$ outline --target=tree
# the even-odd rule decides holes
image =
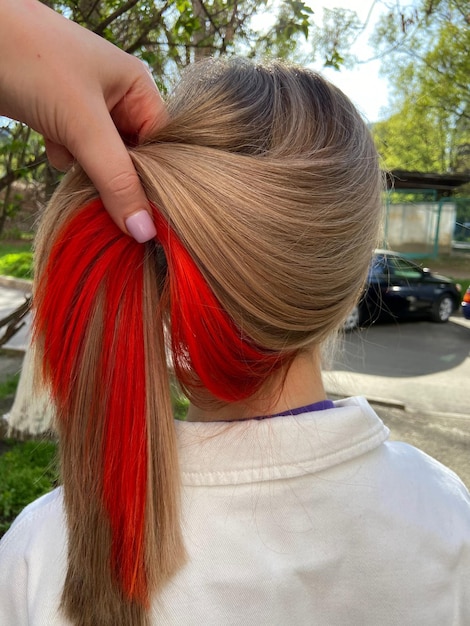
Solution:
[[[42,181],[42,191],[49,196],[57,181],[59,174],[50,167],[46,159],[43,140],[40,135],[22,124],[6,121],[0,128],[0,233],[2,232],[7,218],[12,217],[18,212],[24,200],[24,189],[33,179]],[[22,181],[24,185],[19,185],[17,181]]]
[[[124,2],[117,0],[67,0],[61,1],[43,0],[45,4],[113,43],[128,52],[136,55],[148,64],[161,88],[165,91],[185,65],[207,56],[233,53],[237,50],[250,57],[268,53],[278,56],[286,56],[294,51],[299,42],[299,37],[308,38],[311,25],[309,20],[313,12],[302,0],[283,0],[279,2],[264,0],[130,0]],[[266,29],[254,25],[254,18],[266,16]]]
[[[468,0],[416,0],[403,8],[399,3],[382,18],[375,34],[375,44],[383,60],[383,72],[388,76],[393,89],[391,115],[387,121],[375,124],[374,131],[387,168],[397,167],[442,173],[470,172],[470,105],[468,93],[468,78],[470,74],[470,6]]]
[[[236,50],[250,57],[269,54],[284,57],[293,56],[301,41],[308,38],[311,25],[310,18],[313,12],[302,0],[287,0],[271,5],[269,0],[64,0],[42,0],[45,4],[146,62],[153,74],[160,89],[165,93],[177,79],[182,68],[207,55],[233,54]],[[15,181],[29,180],[34,176],[49,192],[61,176],[48,167],[42,138],[19,123],[6,121],[0,129],[0,234],[8,216],[14,214],[22,200],[15,190]],[[266,27],[256,29],[253,18],[266,15]]]
[[[350,67],[354,65],[356,61],[355,57],[351,55],[350,50],[356,38],[363,29],[364,25],[362,25],[356,13],[350,10],[342,8],[324,9],[322,26],[314,28],[315,35],[313,39],[313,50],[315,55],[320,54],[324,57],[324,67],[332,67],[338,71],[342,66]]]

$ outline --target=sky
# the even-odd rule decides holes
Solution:
[[[379,75],[380,61],[370,61],[372,62],[358,64],[354,69],[349,70],[342,68],[339,72],[331,68],[314,67],[328,79],[335,84],[347,94],[365,117],[368,122],[373,122],[386,118],[386,109],[389,97],[387,80]],[[356,12],[361,22],[365,22],[370,9],[372,10],[368,28],[359,36],[352,51],[362,61],[372,58],[374,54],[374,50],[368,46],[368,41],[378,17],[385,9],[381,2],[374,2],[374,0],[305,0],[314,12],[313,20],[320,26],[323,11],[322,6],[330,9],[337,8],[343,8],[352,10]]]

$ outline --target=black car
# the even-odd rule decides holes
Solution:
[[[458,308],[461,300],[460,287],[449,278],[433,273],[428,269],[424,268],[392,251],[376,249],[370,268],[365,291],[358,304],[349,315],[345,324],[345,330],[351,330],[358,326],[370,324],[379,319],[390,319],[429,318],[433,321],[442,323],[447,322],[449,318]]]

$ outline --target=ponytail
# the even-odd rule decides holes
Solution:
[[[94,200],[77,210],[57,233],[45,267],[40,271],[35,296],[35,339],[38,344],[43,378],[48,384],[56,409],[60,435],[66,508],[72,532],[69,543],[69,564],[63,600],[66,613],[80,625],[91,609],[82,603],[88,594],[104,593],[96,599],[100,606],[107,606],[107,622],[100,617],[99,624],[120,624],[121,611],[132,614],[132,625],[145,618],[151,597],[182,564],[184,551],[179,529],[177,465],[169,390],[169,377],[163,327],[169,302],[173,368],[180,383],[191,396],[209,392],[220,401],[233,402],[250,397],[285,360],[279,353],[259,348],[229,318],[175,232],[158,211],[154,209],[157,237],[165,252],[168,276],[162,276],[155,241],[145,246],[122,234],[105,211],[100,200]],[[101,554],[108,570],[108,586],[101,580],[103,561],[96,555]],[[102,545],[95,545],[89,538],[98,538]]]
[[[35,337],[38,344],[43,376],[47,382],[55,405],[60,436],[64,493],[69,529],[68,569],[63,598],[64,611],[77,624],[141,624],[153,593],[182,565],[184,552],[179,526],[177,461],[160,307],[158,300],[154,245],[143,246],[120,232],[97,199],[76,212],[57,234],[46,265],[39,274],[35,294]],[[145,308],[152,310],[150,321]],[[149,399],[152,394],[158,394],[157,400]],[[160,329],[154,328],[159,317]]]

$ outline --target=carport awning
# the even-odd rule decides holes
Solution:
[[[440,195],[450,195],[459,187],[470,182],[470,174],[439,174],[416,172],[411,172],[403,170],[391,170],[390,172],[386,172],[387,188],[390,189],[436,190]]]

